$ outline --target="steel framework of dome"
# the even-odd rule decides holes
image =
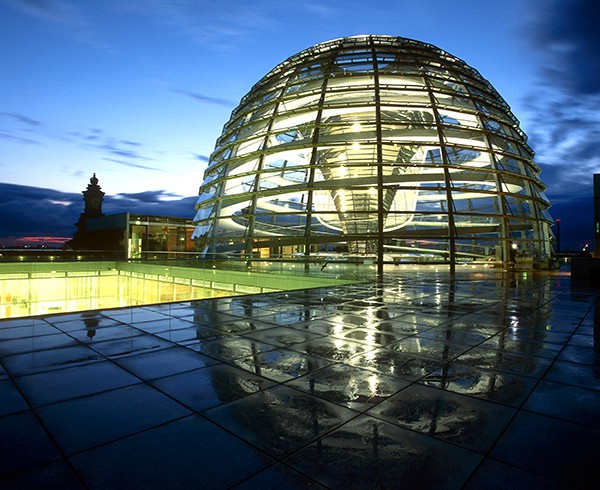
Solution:
[[[434,46],[401,37],[367,35],[344,38],[322,43],[296,54],[274,68],[245,95],[224,128],[209,161],[196,207],[194,239],[205,254],[224,254],[245,258],[291,258],[306,260],[325,255],[356,260],[362,256],[379,264],[422,261],[450,262],[482,260],[508,264],[518,253],[543,264],[551,256],[549,203],[527,140],[510,108],[488,81],[463,61]]]

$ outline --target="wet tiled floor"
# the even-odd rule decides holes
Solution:
[[[9,488],[467,488],[595,488],[600,478],[600,311],[598,291],[572,284],[568,275],[459,273],[453,281],[446,273],[389,273],[382,283],[368,283],[289,292],[0,321],[0,488]]]

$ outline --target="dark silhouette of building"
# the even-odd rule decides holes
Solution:
[[[95,172],[86,189],[82,192],[85,205],[84,211],[75,225],[77,229],[72,239],[66,245],[74,250],[89,251],[110,252],[121,258],[167,258],[180,257],[194,253],[194,244],[191,240],[193,225],[191,220],[186,218],[149,215],[132,214],[128,212],[111,215],[105,215],[102,211],[102,205],[105,195],[98,183]]]

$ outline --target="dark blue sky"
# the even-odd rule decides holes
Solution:
[[[563,247],[577,248],[580,243],[592,240],[592,174],[600,171],[599,127],[600,111],[600,20],[595,0],[469,0],[371,1],[345,0],[292,2],[287,0],[226,1],[170,0],[0,0],[0,31],[2,74],[0,81],[0,245],[22,237],[71,236],[83,206],[81,193],[95,171],[106,194],[105,213],[125,211],[193,217],[193,206],[207,160],[231,111],[251,86],[282,60],[316,43],[340,37],[367,33],[397,35],[431,43],[466,61],[490,81],[511,106],[535,150],[555,218],[560,217]]]

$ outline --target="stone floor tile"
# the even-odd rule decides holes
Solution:
[[[40,319],[35,319],[25,318],[27,319],[2,320],[2,327],[0,330],[0,341],[14,339],[19,339],[31,337],[36,337],[60,333],[60,330],[47,322]]]
[[[0,417],[29,409],[29,406],[11,379],[0,379]]]
[[[545,380],[578,386],[589,389],[600,390],[600,365],[591,365],[557,360],[551,367],[544,378]]]
[[[40,418],[50,433],[67,454],[73,454],[164,423],[187,415],[191,413],[181,405],[148,385],[136,385],[42,407],[38,411]]]
[[[403,390],[369,410],[367,414],[374,417],[381,418],[396,425],[472,450],[483,453],[489,450],[515,414],[515,409],[492,403],[421,385],[415,384]]]
[[[196,411],[202,411],[237,399],[273,386],[275,382],[241,369],[236,368],[227,364],[221,363],[208,367],[158,379],[151,384],[189,408]]]
[[[311,356],[320,357],[324,359],[339,362],[345,362],[357,355],[365,353],[374,350],[377,346],[340,338],[319,338],[316,339],[288,346],[288,349]]]
[[[475,367],[510,373],[518,375],[536,377],[541,377],[551,364],[551,360],[536,356],[532,356],[481,347],[474,347],[474,348],[462,354],[456,359],[459,363]]]
[[[438,360],[449,361],[469,350],[471,346],[453,343],[454,342],[423,337],[417,335],[406,338],[387,347],[391,350],[431,358]]]
[[[103,315],[116,320],[132,325],[136,323],[158,320],[168,320],[168,316],[158,311],[152,311],[145,308],[127,307],[129,308],[124,308],[109,310],[103,310]]]
[[[203,413],[206,417],[274,457],[281,458],[309,443],[359,414],[351,410],[299,391],[282,386],[275,386]]]
[[[533,389],[537,381],[535,378],[515,375],[508,373],[488,370],[461,364],[453,361],[421,379],[419,383],[429,386],[485,400],[506,404],[519,408]]]
[[[313,395],[358,411],[364,411],[379,403],[409,385],[409,381],[404,381],[392,376],[385,375],[343,364],[335,364],[290,381],[285,384]]]
[[[319,490],[326,490],[326,488],[306,475],[299,472],[286,465],[280,463],[266,469],[235,486],[235,490],[254,490],[275,489],[298,490],[312,489]]]
[[[595,390],[591,390],[584,388],[547,381],[541,381],[532,393],[523,407],[526,410],[551,416],[571,421],[577,423],[600,429],[600,392]]]
[[[62,455],[47,433],[40,424],[38,419],[29,411],[0,417],[0,455],[0,487],[4,478],[8,478],[24,471],[28,470],[60,460]]]
[[[342,338],[361,343],[370,347],[382,347],[397,343],[399,341],[407,337],[407,334],[399,334],[388,332],[383,332],[375,328],[356,328],[341,335]]]
[[[407,381],[415,381],[422,378],[438,369],[446,363],[442,360],[438,360],[421,357],[403,353],[384,348],[380,348],[360,355],[355,356],[348,360],[348,364],[361,368],[372,370],[379,373],[391,375]]]
[[[76,345],[76,346],[57,348],[12,355],[2,358],[2,363],[7,371],[14,376],[20,376],[76,366],[81,366],[105,360],[102,355],[86,346],[82,345]]]
[[[553,418],[522,411],[515,418],[491,453],[494,458],[527,471],[561,483],[571,488],[590,488],[590,482],[600,481],[600,467],[597,462],[600,455],[600,434],[599,430]]]
[[[144,334],[143,331],[126,324],[120,323],[116,323],[112,325],[102,326],[85,326],[79,329],[69,330],[68,334],[81,342],[87,344],[92,344],[108,340],[114,341],[120,339],[126,339]]]
[[[90,364],[24,376],[16,379],[18,386],[33,406],[40,406],[80,397],[140,383],[141,380],[108,360]]]
[[[232,364],[242,369],[278,382],[284,382],[322,368],[332,364],[333,361],[299,352],[283,348],[279,348],[265,352],[260,352],[254,355],[234,360]]]
[[[147,381],[153,379],[180,373],[208,366],[219,362],[214,359],[203,355],[190,349],[183,347],[173,347],[150,352],[129,356],[115,360],[116,363],[134,374]]]
[[[242,334],[245,337],[276,346],[280,347],[284,347],[299,343],[305,342],[311,340],[322,338],[322,336],[311,332],[294,329],[287,326],[276,327],[249,332]]]
[[[477,469],[463,488],[466,490],[496,490],[517,489],[540,490],[566,490],[571,487],[549,479],[533,474],[521,469],[487,458],[483,462]]]
[[[229,488],[274,463],[270,458],[199,416],[190,416],[79,454],[71,458],[76,469],[90,488],[144,488],[148,489],[183,488],[210,489]]]
[[[452,327],[452,324],[448,324],[426,330],[418,335],[422,338],[428,338],[440,341],[447,341],[462,345],[470,346],[470,347],[478,345],[487,340],[497,332],[486,332],[470,331],[464,328],[456,329]]]
[[[70,490],[84,490],[87,488],[74,471],[65,460],[62,460],[17,474],[10,478],[4,480],[0,480],[0,487],[4,490],[51,489]]]
[[[554,359],[558,354],[562,347],[560,344],[556,344],[545,342],[536,342],[514,338],[510,329],[506,329],[482,343],[479,347],[495,349],[503,351],[536,356]]]
[[[94,342],[90,344],[90,347],[103,356],[114,359],[159,350],[173,347],[173,343],[164,340],[152,335],[143,335],[115,340],[106,340],[102,342]]]
[[[596,366],[600,365],[600,349],[574,345],[567,345],[561,353],[558,360]]]
[[[229,336],[189,346],[196,351],[222,362],[232,362],[238,359],[250,356],[255,356],[259,353],[264,353],[277,348],[273,345],[240,336]]]
[[[0,358],[9,355],[24,353],[63,347],[78,346],[79,342],[70,336],[59,332],[55,334],[29,337],[0,341]]]
[[[418,489],[416,488],[441,489],[460,488],[483,457],[479,454],[442,442],[365,415],[362,415],[285,459],[284,462],[310,476],[328,488],[336,489],[391,488]]]

